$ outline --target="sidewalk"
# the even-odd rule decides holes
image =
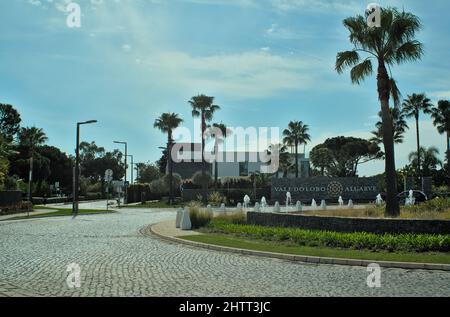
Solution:
[[[2,221],[19,217],[24,217],[28,216],[28,213],[26,212],[24,213],[19,213],[7,215],[0,216],[0,221]],[[58,210],[39,210],[37,211],[32,211],[29,213],[30,217],[33,216],[41,215],[42,214],[46,214],[54,212],[58,212]]]

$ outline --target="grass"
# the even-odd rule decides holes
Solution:
[[[221,246],[250,250],[287,254],[310,256],[338,258],[366,260],[401,262],[426,263],[441,264],[450,264],[450,253],[431,252],[427,253],[403,252],[373,252],[366,250],[352,250],[318,247],[299,246],[288,242],[282,243],[260,240],[262,239],[251,239],[219,234],[204,234],[206,235],[189,236],[181,237],[181,239],[197,242]]]
[[[34,209],[35,210],[43,211],[48,210],[48,213],[43,213],[34,215],[30,212],[30,216],[20,216],[12,218],[5,219],[9,221],[14,220],[35,219],[38,218],[42,218],[72,216],[72,209],[67,209],[51,208],[43,206],[35,206]],[[93,210],[85,209],[81,210],[81,208],[78,213],[79,216],[84,215],[90,215],[101,214],[114,213],[114,211],[100,210]]]

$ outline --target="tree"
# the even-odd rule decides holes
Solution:
[[[314,168],[319,169],[320,174],[321,176],[325,176],[325,171],[331,168],[333,160],[333,153],[328,148],[324,147],[315,147],[310,153],[310,161]]]
[[[177,114],[173,113],[164,113],[154,122],[154,128],[160,129],[159,130],[164,133],[167,133],[168,137],[167,149],[169,154],[168,158],[169,176],[169,204],[173,204],[173,168],[172,147],[174,142],[173,139],[173,131],[180,126],[183,121]]]
[[[221,109],[219,106],[214,104],[214,97],[203,95],[199,95],[191,98],[189,102],[192,108],[192,116],[201,118],[202,144],[202,172],[205,177],[206,171],[206,163],[204,155],[205,149],[205,132],[207,128],[207,122],[213,121],[214,113]],[[208,185],[205,183],[203,186],[203,201],[206,205],[208,199],[207,194]]]
[[[162,152],[162,156],[161,157],[156,163],[156,164],[158,168],[160,173],[164,175],[165,173],[166,175],[167,171],[168,153],[166,147]]]
[[[43,145],[37,149],[37,154],[43,158],[47,158],[46,159],[48,163],[48,168],[49,174],[43,177],[39,177],[39,174],[43,174],[47,172],[39,172],[40,169],[34,168],[39,173],[35,173],[36,179],[39,179],[41,181],[46,181],[50,184],[55,184],[57,181],[60,185],[60,188],[69,193],[72,187],[73,173],[72,169],[74,163],[72,159],[59,149],[55,147]]]
[[[215,179],[215,184],[216,190],[218,187],[218,161],[219,149],[219,145],[224,143],[224,140],[233,132],[229,129],[228,129],[226,125],[222,123],[218,124],[219,123],[214,123],[209,129],[208,134],[210,135],[214,135],[215,141],[214,147],[215,157],[214,171]]]
[[[431,147],[427,149],[421,146],[419,155],[418,152],[412,152],[409,156],[409,160],[412,166],[418,171],[419,158],[424,161],[422,165],[423,169],[422,171],[423,176],[432,176],[437,170],[437,168],[442,166],[442,162],[438,159],[439,151],[436,147]]]
[[[421,175],[421,159],[420,142],[419,121],[420,113],[422,112],[426,113],[430,113],[433,106],[430,99],[427,98],[425,94],[414,94],[409,96],[404,100],[403,107],[403,111],[407,118],[415,118],[416,124],[417,150],[418,155],[417,160],[417,170],[420,179]]]
[[[303,144],[307,144],[308,141],[310,141],[310,135],[308,134],[309,126],[305,124],[301,121],[291,121],[288,126],[288,129],[284,130],[283,134],[285,139],[283,141],[286,145],[295,147],[295,173],[297,179],[299,176],[298,152],[298,146]]]
[[[19,145],[26,149],[27,156],[29,159],[29,167],[30,165],[29,172],[30,170],[29,177],[29,181],[28,179],[29,184],[28,191],[29,201],[32,201],[32,192],[33,170],[33,158],[35,154],[38,147],[43,145],[48,139],[43,130],[35,127],[29,128],[21,128],[18,133]]]
[[[20,115],[17,110],[13,108],[13,106],[6,104],[0,104],[0,132],[3,136],[7,142],[12,142],[15,135],[19,132],[20,128],[21,119]]]
[[[381,158],[382,154],[380,148],[376,144],[363,139],[348,137],[337,137],[326,140],[324,143],[317,146],[311,151],[311,161],[313,165],[322,169],[328,176],[337,177],[353,177],[357,176],[357,171],[359,166],[370,161]]]
[[[352,50],[338,53],[336,61],[336,71],[341,74],[347,68],[351,68],[351,79],[354,84],[361,84],[364,79],[373,73],[372,59],[378,63],[377,76],[377,90],[381,106],[383,133],[383,141],[385,149],[385,167],[387,194],[386,205],[386,216],[400,216],[400,208],[397,196],[397,188],[393,132],[393,124],[390,112],[389,100],[392,96],[396,107],[399,101],[397,84],[388,73],[391,66],[405,62],[419,60],[423,54],[423,45],[415,39],[415,35],[421,28],[421,23],[419,17],[407,12],[400,12],[394,8],[382,8],[381,13],[381,27],[370,27],[367,22],[370,13],[366,12],[365,16],[360,15],[345,19],[343,23],[350,33],[349,40],[353,46]],[[363,60],[360,54],[367,56]]]
[[[399,144],[403,143],[404,139],[404,134],[409,127],[405,119],[405,115],[402,110],[397,107],[390,109],[391,114],[393,121],[393,138],[395,144]],[[380,121],[376,123],[376,129],[378,130],[371,132],[374,136],[370,141],[374,142],[379,145],[383,143],[383,126],[381,118],[382,116],[381,112],[379,112]]]
[[[149,184],[155,180],[160,179],[163,175],[155,164],[151,164],[137,163],[136,166],[138,173],[137,182],[140,183],[145,183]]]
[[[446,134],[446,140],[447,154],[446,152],[447,160],[447,180],[449,188],[450,186],[450,101],[446,100],[439,100],[437,107],[434,107],[431,111],[433,122],[437,129],[440,134]]]

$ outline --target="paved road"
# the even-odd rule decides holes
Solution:
[[[109,215],[82,216],[74,220],[67,218],[40,219],[0,223],[0,296],[40,295],[45,296],[384,296],[413,296],[417,295],[438,296],[450,296],[450,273],[388,269],[382,271],[382,288],[370,289],[366,286],[367,273],[365,268],[291,263],[286,261],[215,252],[173,244],[140,234],[138,230],[147,225],[175,217],[174,212],[142,210],[122,210],[119,214]],[[67,285],[67,265],[77,263],[81,268],[81,288],[71,290]]]

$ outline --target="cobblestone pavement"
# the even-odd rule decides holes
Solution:
[[[139,230],[145,226],[175,217],[174,212],[142,210],[124,210],[116,214],[107,215],[81,216],[74,220],[67,218],[39,219],[0,223],[0,296],[232,296],[450,296],[450,273],[393,269],[382,270],[382,287],[378,289],[369,289],[366,284],[368,273],[365,268],[294,263],[285,261],[217,252],[168,243],[159,239],[140,235]],[[67,265],[77,263],[81,268],[81,288],[71,290],[67,285]]]

